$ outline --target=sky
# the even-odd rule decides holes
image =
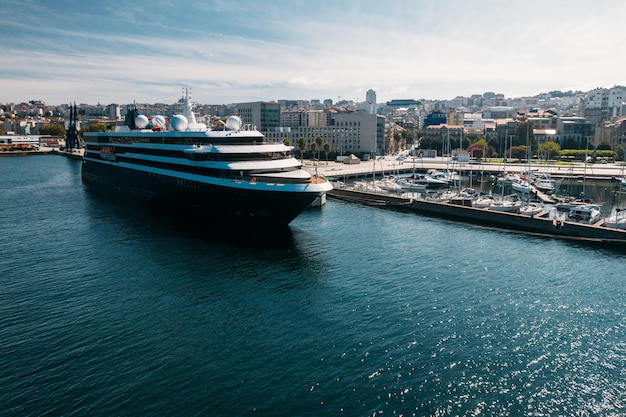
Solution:
[[[619,0],[556,0],[550,1],[468,0],[265,0],[135,1],[106,0],[0,0],[1,53],[0,66],[0,104],[41,99],[50,105],[72,102],[94,104],[173,103],[180,98],[184,87],[190,87],[194,101],[205,104],[224,104],[255,101],[330,99],[365,101],[366,90],[375,89],[378,103],[394,99],[444,100],[491,91],[511,97],[531,96],[550,91],[588,90],[626,84],[626,55],[624,51],[626,3]]]

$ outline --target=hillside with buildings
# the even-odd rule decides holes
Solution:
[[[421,144],[422,149],[433,149],[439,154],[447,154],[456,149],[466,149],[482,139],[489,156],[501,156],[513,147],[525,144],[520,132],[521,127],[528,130],[534,144],[552,142],[558,144],[560,149],[610,149],[622,158],[626,136],[626,87],[617,86],[610,88],[599,88],[586,92],[564,92],[556,91],[532,97],[510,98],[491,92],[448,100],[400,99],[377,104],[375,91],[368,90],[364,102],[321,100],[278,100],[274,102],[255,102],[218,105],[195,104],[196,119],[215,125],[230,115],[238,115],[244,123],[255,127],[270,140],[287,141],[298,149],[297,142],[303,137],[306,143],[305,154],[311,156],[311,144],[317,141],[330,150],[330,157],[353,154],[366,159],[371,156],[394,153]],[[41,101],[34,100],[29,102],[0,104],[0,143],[11,143],[13,138],[48,133],[54,124],[67,129],[70,105],[50,106]],[[119,123],[128,105],[111,104],[101,105],[78,104],[79,129],[110,128]],[[147,116],[162,115],[169,118],[182,111],[180,101],[175,103],[136,104],[139,112]]]

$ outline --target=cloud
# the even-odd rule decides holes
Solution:
[[[149,100],[178,99],[180,85],[192,86],[196,100],[211,103],[255,100],[297,99],[364,96],[364,92],[375,86],[380,101],[396,98],[447,98],[491,91],[512,95],[529,95],[556,89],[587,89],[625,83],[624,69],[626,60],[621,53],[621,21],[626,5],[602,0],[590,4],[577,0],[562,4],[534,0],[524,3],[491,0],[431,2],[396,1],[392,3],[315,1],[230,2],[222,1],[173,3],[165,1],[125,3],[113,0],[95,10],[90,3],[18,1],[7,0],[6,12],[0,18],[5,34],[3,54],[10,58],[0,62],[0,102],[36,99],[65,102],[68,96],[106,102],[121,102],[143,97]]]

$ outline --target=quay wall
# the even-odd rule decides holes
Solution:
[[[336,188],[329,192],[330,197],[371,206],[417,213],[434,217],[447,218],[466,223],[482,226],[496,227],[503,229],[554,237],[626,245],[626,231],[604,227],[598,224],[594,225],[581,224],[563,220],[563,215],[556,219],[548,217],[548,212],[541,216],[532,217],[519,214],[494,211],[484,208],[476,208],[469,206],[449,203],[407,198],[364,191],[359,191],[343,188]]]

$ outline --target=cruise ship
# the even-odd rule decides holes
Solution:
[[[82,181],[90,189],[134,197],[196,214],[217,224],[223,225],[228,222],[263,224],[288,224],[315,201],[332,189],[330,182],[320,175],[306,171],[299,160],[294,157],[293,148],[280,142],[268,142],[256,129],[243,125],[239,117],[231,115],[220,128],[209,129],[206,124],[195,122],[189,90],[185,90],[182,114],[174,115],[168,124],[164,116],[155,116],[149,119],[134,108],[128,111],[124,125],[107,132],[88,132],[84,134],[85,146],[82,169]]]

